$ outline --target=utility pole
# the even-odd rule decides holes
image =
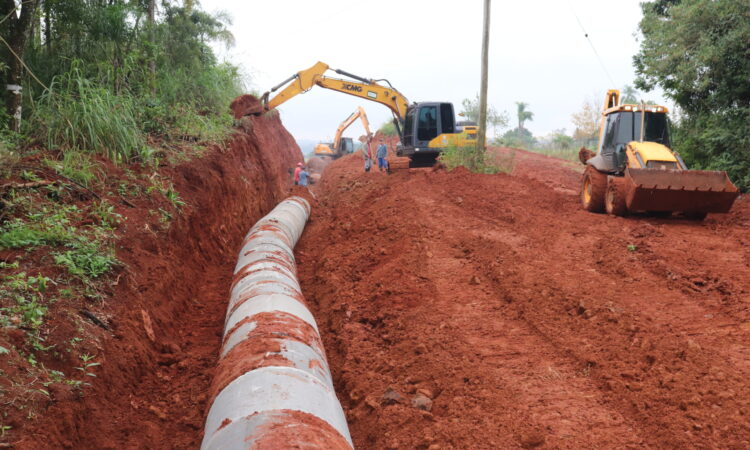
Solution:
[[[484,0],[484,20],[482,38],[482,51],[481,74],[480,96],[479,103],[479,117],[477,143],[477,162],[484,154],[485,150],[487,115],[487,101],[488,79],[488,55],[489,39],[490,17],[490,0]]]

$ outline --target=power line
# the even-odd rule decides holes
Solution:
[[[574,16],[584,34],[584,35],[595,55],[603,70],[614,88],[618,85],[616,84],[608,71],[602,59],[596,49],[586,30],[574,9],[572,3],[568,0],[568,4],[572,13]]]

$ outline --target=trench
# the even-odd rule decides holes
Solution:
[[[103,342],[101,366],[96,382],[82,395],[58,395],[16,446],[22,448],[196,448],[200,445],[210,386],[219,352],[228,292],[238,249],[247,230],[286,196],[290,188],[288,171],[301,157],[300,150],[277,117],[245,118],[243,125],[225,145],[212,147],[203,157],[167,170],[186,205],[167,232],[157,232],[144,226],[135,212],[128,220],[128,228],[118,244],[117,255],[124,264],[111,299],[111,335]]]

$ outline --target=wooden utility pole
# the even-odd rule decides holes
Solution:
[[[489,42],[490,20],[490,0],[484,0],[484,20],[482,38],[482,51],[481,74],[480,96],[479,103],[479,117],[477,141],[477,157],[483,156],[485,151],[487,119],[487,101],[488,79],[488,52]]]

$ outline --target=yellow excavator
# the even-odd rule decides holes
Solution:
[[[581,200],[584,209],[591,212],[606,212],[614,215],[623,216],[633,212],[650,212],[669,215],[673,212],[680,212],[691,218],[702,220],[709,213],[727,213],[740,193],[724,171],[709,171],[689,170],[680,155],[671,149],[666,107],[658,105],[632,104],[620,104],[620,91],[609,90],[605,100],[597,154],[585,149],[581,149],[580,159],[586,166],[582,179]]]
[[[262,95],[259,107],[245,114],[260,114],[272,110],[298,94],[306,92],[314,86],[318,86],[379,103],[389,108],[394,116],[394,122],[401,141],[396,150],[397,155],[410,157],[410,167],[432,165],[442,150],[450,146],[462,146],[467,144],[467,134],[457,132],[453,104],[449,102],[429,102],[409,103],[406,97],[397,90],[385,79],[374,80],[358,76],[339,69],[332,69],[338,74],[352,79],[342,79],[325,76],[330,67],[326,63],[318,62],[310,68],[297,73]],[[271,93],[283,89],[271,98]]]
[[[316,156],[324,157],[330,157],[334,159],[353,152],[354,150],[354,142],[352,138],[346,137],[342,137],[344,131],[358,119],[360,119],[365,130],[367,141],[371,140],[373,135],[369,127],[369,122],[365,110],[361,106],[338,126],[333,143],[322,143],[315,146],[314,152]]]

